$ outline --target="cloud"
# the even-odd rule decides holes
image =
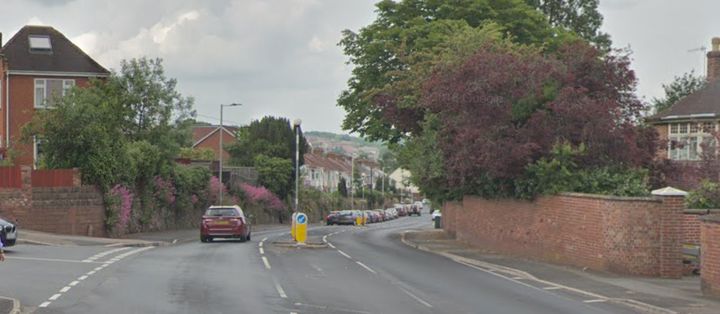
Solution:
[[[39,17],[35,16],[33,16],[25,23],[28,25],[46,25]]]

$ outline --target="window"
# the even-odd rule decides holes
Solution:
[[[30,35],[28,37],[29,43],[29,47],[31,52],[52,52],[52,48],[49,36],[45,35]]]
[[[716,122],[705,122],[701,123],[674,123],[669,125],[668,157],[673,160],[700,160],[702,156],[703,151],[714,152],[716,148],[715,138],[709,134],[715,131]]]
[[[58,98],[65,96],[67,93],[75,84],[75,80],[51,79],[35,79],[35,95],[34,104],[35,108],[53,107],[55,104]]]

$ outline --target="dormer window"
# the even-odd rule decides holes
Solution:
[[[51,42],[49,36],[45,35],[31,35],[27,37],[29,41],[30,52],[51,53],[52,51],[52,47]]]

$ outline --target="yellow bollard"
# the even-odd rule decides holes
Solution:
[[[305,244],[307,237],[307,215],[303,213],[298,213],[295,217],[295,240],[296,240],[298,244]]]
[[[356,224],[357,226],[361,226],[362,224],[362,216],[358,213],[356,211]]]

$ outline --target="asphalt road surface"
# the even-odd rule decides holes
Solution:
[[[399,239],[403,230],[431,227],[429,215],[410,217],[363,227],[344,226],[312,227],[309,232],[316,238],[325,237],[331,247],[298,249],[280,246],[272,242],[287,236],[285,231],[254,232],[252,242],[219,241],[211,243],[190,242],[161,247],[54,247],[23,245],[11,249],[6,262],[0,265],[0,295],[19,298],[25,313],[351,313],[631,313],[629,308],[531,286],[522,282],[460,264],[446,258],[406,246]]]

